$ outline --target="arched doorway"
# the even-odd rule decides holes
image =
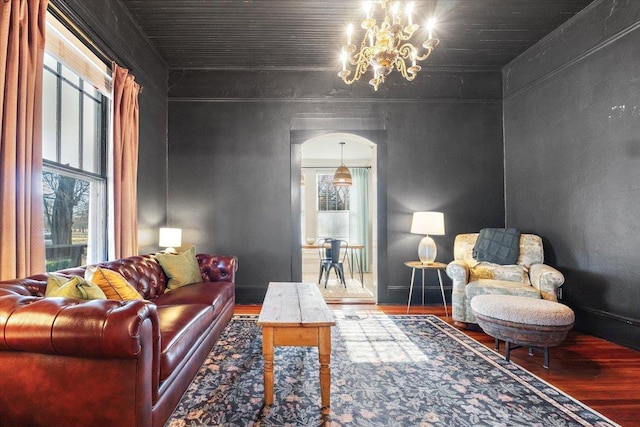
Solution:
[[[327,238],[340,239],[347,243],[344,255],[345,282],[341,283],[336,275],[325,276],[319,288],[328,302],[375,302],[377,294],[377,261],[374,249],[377,245],[377,230],[376,226],[377,198],[376,184],[377,180],[377,147],[373,142],[361,136],[343,132],[336,132],[313,137],[301,143],[301,207],[300,214],[302,245],[302,282],[318,282],[320,255],[323,250],[315,247],[320,239]],[[331,184],[335,170],[342,162],[350,169],[354,184],[347,187],[335,187]]]
[[[350,120],[358,123],[363,127],[359,129],[352,129],[341,120],[330,120],[323,125],[322,129],[296,129],[290,131],[291,167],[290,171],[291,209],[290,213],[291,223],[291,278],[295,281],[302,281],[302,252],[301,243],[303,239],[301,232],[302,227],[300,215],[301,209],[301,202],[302,143],[319,136],[335,133],[349,134],[363,138],[375,145],[375,173],[372,187],[375,194],[374,232],[373,252],[375,257],[374,270],[374,275],[376,294],[374,298],[376,302],[389,299],[389,282],[387,250],[387,169],[388,158],[387,151],[387,131],[379,128],[381,121],[377,119],[363,120]],[[304,127],[309,126],[305,122]]]

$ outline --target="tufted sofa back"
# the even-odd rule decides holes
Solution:
[[[137,289],[144,299],[153,301],[165,292],[168,279],[157,259],[154,255],[142,255],[103,262],[95,265],[118,272],[132,285]],[[226,281],[235,283],[235,272],[237,268],[237,258],[232,256],[220,256],[205,254],[198,254],[196,258],[199,264],[203,281],[210,282]],[[44,296],[47,280],[47,274],[39,274],[27,278],[4,281],[0,287],[0,296],[7,293],[38,296]],[[75,275],[84,276],[86,266],[57,271],[56,273],[68,276]]]
[[[164,293],[167,282],[167,278],[162,268],[154,255],[142,255],[103,262],[95,265],[115,271],[122,275],[127,281],[137,289],[144,299],[153,300]],[[56,273],[67,275],[77,275],[84,276],[86,266],[62,270]]]

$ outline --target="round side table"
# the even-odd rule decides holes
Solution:
[[[448,317],[448,312],[441,273],[442,271],[446,269],[447,264],[439,262],[435,262],[427,264],[420,261],[407,261],[403,263],[408,267],[412,269],[411,282],[407,309],[407,313],[409,312],[411,301],[416,269],[422,270],[422,305],[424,305],[425,272],[425,270],[437,270],[439,281],[446,316]]]

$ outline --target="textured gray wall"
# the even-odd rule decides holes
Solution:
[[[566,282],[563,288],[564,301],[576,310],[576,327],[634,348],[640,349],[640,283],[637,271],[640,224],[637,219],[640,212],[640,26],[640,2],[604,0],[595,2],[572,20],[504,68],[504,118],[506,165],[506,199],[507,225],[540,234],[545,240],[548,259],[565,274]]]
[[[158,228],[166,223],[166,197],[167,179],[166,175],[167,151],[167,68],[163,61],[140,32],[123,5],[118,0],[98,1],[68,0],[51,0],[51,3],[57,6],[112,60],[129,69],[143,89],[139,97],[140,115],[139,157],[138,174],[138,199],[139,253],[157,252]]]
[[[501,83],[500,73],[436,73],[374,93],[364,81],[350,87],[340,83],[334,72],[221,72],[201,70],[180,71],[173,70],[169,80],[169,215],[172,224],[183,227],[186,240],[196,244],[198,251],[236,254],[239,258],[237,301],[244,303],[260,303],[269,281],[293,281],[293,265],[299,246],[294,244],[297,221],[291,207],[292,131],[320,132],[369,130],[385,141],[372,141],[385,145],[386,158],[381,167],[386,178],[386,205],[381,210],[387,225],[382,241],[384,258],[379,293],[380,302],[406,303],[410,274],[403,261],[415,259],[419,237],[409,233],[412,212],[418,210],[443,210],[448,234],[435,237],[439,250],[438,260],[447,261],[452,257],[453,238],[458,233],[478,230],[482,226],[504,226]],[[427,297],[433,304],[441,300],[438,291]]]

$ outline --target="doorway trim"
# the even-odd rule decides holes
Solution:
[[[375,301],[384,300],[382,293],[388,293],[387,244],[387,130],[381,130],[321,129],[323,130],[290,130],[290,136],[291,166],[290,170],[291,208],[290,214],[291,222],[291,276],[293,281],[302,281],[301,216],[301,183],[302,143],[317,137],[334,133],[348,133],[364,138],[376,145],[376,193],[377,205],[375,214],[376,218],[377,249],[376,253],[377,271],[377,281]]]

